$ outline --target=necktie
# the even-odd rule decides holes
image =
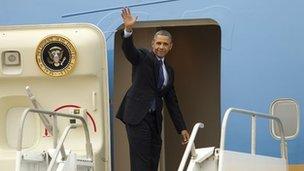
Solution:
[[[163,61],[162,60],[158,60],[158,69],[159,73],[158,71],[158,77],[157,88],[160,89],[161,89],[164,83],[164,79],[163,66],[162,68],[163,64]]]

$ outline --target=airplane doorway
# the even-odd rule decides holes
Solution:
[[[133,36],[136,47],[141,47],[150,49],[152,37],[157,30],[164,29],[169,31],[173,37],[173,48],[166,58],[169,64],[174,68],[175,76],[175,87],[181,109],[189,131],[189,133],[196,122],[204,122],[205,128],[200,130],[195,141],[197,147],[203,147],[212,146],[219,147],[220,137],[220,67],[221,33],[219,25],[213,20],[209,19],[199,19],[197,20],[152,21],[146,22],[138,22],[135,26]],[[163,127],[163,143],[159,171],[166,171],[177,170],[185,148],[186,147],[181,145],[181,137],[176,132],[169,115],[165,109],[163,113],[164,118]],[[131,83],[131,65],[124,57],[121,48],[121,34],[123,30],[122,25],[118,30],[115,36],[114,63],[114,110],[113,114],[115,115],[122,99],[124,95]],[[124,125],[118,119],[114,119],[113,124],[113,139],[114,171],[124,171],[129,170],[129,157],[128,142]]]

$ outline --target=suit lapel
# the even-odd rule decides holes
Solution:
[[[158,67],[157,59],[154,53],[152,51],[150,57],[150,58],[152,62],[154,73],[154,81],[155,89],[157,89],[158,76],[159,72]]]
[[[171,83],[172,85],[172,72],[171,68],[167,62],[166,63],[166,59],[164,62],[166,70],[168,75],[168,79],[167,86],[165,87],[168,87]]]

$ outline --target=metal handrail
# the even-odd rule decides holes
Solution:
[[[36,109],[27,108],[23,113],[20,121],[20,125],[18,134],[17,149],[17,154],[21,154],[22,147],[23,131],[24,124],[28,113],[37,114],[51,115],[77,119],[81,121],[82,123],[85,135],[86,145],[86,157],[89,159],[93,159],[93,156],[92,145],[90,141],[88,126],[85,120],[82,116],[64,113],[48,111]],[[21,160],[17,159],[16,162],[16,171],[19,171],[21,166]],[[22,157],[21,155],[18,157]]]
[[[64,131],[59,141],[54,154],[52,159],[47,169],[47,171],[51,171],[52,170],[54,165],[55,165],[56,160],[59,154],[61,147],[62,147],[65,140],[68,134],[71,129],[74,129],[78,127],[78,125],[74,124],[67,126]]]
[[[221,133],[220,152],[223,152],[225,148],[225,144],[226,128],[228,120],[229,117],[232,112],[235,112],[239,114],[248,115],[254,117],[252,118],[259,117],[264,118],[276,121],[278,123],[280,130],[280,134],[282,135],[281,140],[280,147],[281,145],[281,157],[287,160],[288,159],[287,152],[285,136],[282,123],[280,119],[271,115],[248,110],[241,109],[235,108],[230,108],[225,112],[224,117],[222,123]],[[255,142],[256,144],[255,138],[255,119],[252,119],[253,123],[252,130],[253,128],[252,134],[254,134],[252,137],[253,137],[251,147],[252,153],[255,153]]]
[[[204,128],[204,124],[202,123],[196,123],[191,133],[190,138],[184,153],[180,164],[178,170],[179,171],[183,171],[184,168],[190,152],[191,152],[191,154],[192,158],[196,158],[197,156],[195,149],[194,141],[197,133],[199,129],[200,128]]]
[[[26,86],[26,92],[35,109],[39,109],[42,108],[40,104],[36,99],[35,97],[31,91],[29,86]],[[54,136],[53,133],[53,128],[50,123],[46,116],[42,115],[44,114],[39,114],[39,116],[43,124],[49,133]],[[54,149],[56,146],[55,144]]]

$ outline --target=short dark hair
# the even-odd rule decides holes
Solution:
[[[171,42],[174,41],[172,39],[172,35],[166,30],[160,30],[155,33],[153,38],[154,38],[159,35],[166,36],[170,38]]]

